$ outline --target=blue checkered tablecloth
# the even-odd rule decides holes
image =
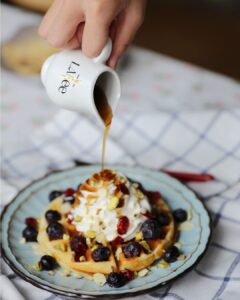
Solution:
[[[106,160],[107,164],[123,164],[143,166],[149,168],[212,173],[216,178],[215,182],[201,184],[193,183],[188,185],[201,195],[212,216],[214,229],[211,243],[203,259],[189,274],[143,297],[147,299],[222,300],[240,300],[240,128],[240,85],[233,80],[154,53],[139,49],[133,48],[129,52],[120,66],[119,72],[123,89],[121,101],[113,122],[107,146]],[[27,78],[18,76],[3,69],[3,138],[1,182],[2,188],[2,207],[8,203],[19,189],[53,169],[63,169],[74,165],[74,159],[95,163],[100,162],[103,128],[93,119],[73,112],[59,111],[49,102],[38,78]],[[2,298],[9,300],[15,299],[40,300],[60,299],[59,297],[32,286],[21,279],[3,263],[1,281],[7,288]],[[23,25],[26,20],[30,23],[30,19],[37,23],[37,17],[31,15],[29,20],[25,12],[4,6],[3,19],[6,24],[9,14],[14,21],[9,26],[9,36],[19,24]],[[22,296],[17,297],[17,290]],[[10,287],[9,279],[14,286]]]

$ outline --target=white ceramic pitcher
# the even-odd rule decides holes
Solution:
[[[105,64],[111,53],[112,49],[112,43],[110,38],[99,56],[95,58],[89,58],[84,55],[81,50],[65,50],[49,57],[43,64],[41,72],[41,79],[44,86],[50,99],[62,108],[95,116],[102,121],[95,106],[94,95],[94,89],[97,84],[103,90],[114,115],[120,96],[120,81],[116,72],[107,66]]]

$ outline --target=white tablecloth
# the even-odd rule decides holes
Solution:
[[[107,147],[106,162],[113,163],[139,165],[154,169],[165,168],[176,170],[213,173],[216,177],[216,182],[205,184],[191,184],[190,186],[202,195],[206,204],[212,215],[214,227],[213,238],[207,253],[195,269],[177,281],[147,295],[147,299],[178,299],[193,300],[221,299],[234,300],[239,299],[240,275],[240,242],[239,237],[240,217],[240,86],[236,81],[170,58],[137,48],[132,48],[123,59],[119,68],[122,87],[122,96],[118,110],[114,118]],[[38,77],[25,77],[3,70],[2,74],[3,116],[2,122],[3,134],[2,176],[3,206],[7,203],[18,190],[34,179],[38,178],[51,169],[63,168],[73,165],[73,160],[78,159],[92,163],[100,161],[101,143],[103,128],[93,119],[71,112],[59,111],[48,99]],[[3,5],[3,40],[7,40],[22,26],[39,23],[39,16]],[[58,297],[34,287],[22,280],[3,263],[3,273],[8,277],[25,299],[33,300],[58,299]]]

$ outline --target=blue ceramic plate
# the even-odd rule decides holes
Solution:
[[[206,249],[208,244],[211,231],[210,224],[210,219],[208,214],[202,203],[193,192],[173,178],[161,173],[140,168],[115,166],[113,167],[131,178],[142,183],[144,187],[150,190],[159,190],[172,210],[182,208],[191,211],[192,216],[191,220],[184,223],[179,239],[182,245],[181,250],[186,256],[186,260],[174,262],[167,268],[154,268],[145,277],[134,279],[124,286],[117,289],[112,288],[107,285],[101,287],[91,281],[84,278],[80,279],[73,277],[68,277],[64,276],[61,270],[57,270],[56,275],[50,275],[46,272],[38,272],[33,269],[32,265],[39,260],[40,256],[33,251],[31,243],[27,243],[23,244],[19,243],[24,226],[24,219],[29,216],[38,217],[45,209],[49,202],[48,195],[50,191],[58,189],[63,190],[70,186],[75,187],[93,173],[99,170],[99,166],[85,166],[59,172],[52,173],[39,180],[35,181],[26,188],[20,192],[4,211],[2,218],[3,231],[2,236],[2,245],[4,258],[11,268],[24,279],[34,285],[52,292],[67,296],[88,298],[100,297],[107,294],[112,297],[128,296],[146,292],[175,278],[189,269],[199,261]]]

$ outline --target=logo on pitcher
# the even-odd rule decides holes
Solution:
[[[66,74],[63,75],[63,79],[64,78],[61,82],[61,84],[59,88],[58,87],[58,91],[64,94],[67,92],[67,89],[71,84],[73,88],[75,85],[80,83],[79,76],[79,75],[76,70],[76,69],[81,65],[77,63],[73,61],[72,61],[69,66],[67,70]]]

